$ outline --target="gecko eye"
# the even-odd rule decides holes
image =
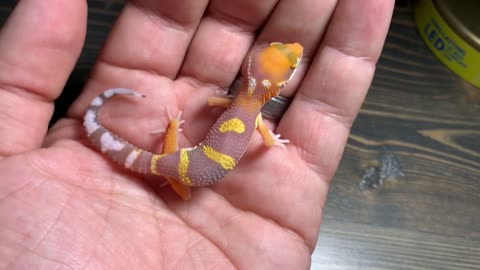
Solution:
[[[287,82],[288,81],[283,81],[278,83],[277,82],[277,87],[282,88],[286,86]]]

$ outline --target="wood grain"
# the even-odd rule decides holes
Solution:
[[[312,258],[312,269],[480,269],[480,90],[463,81],[441,64],[426,47],[416,31],[409,3],[403,6],[397,6],[388,36],[369,94],[355,123],[343,158],[330,190],[318,244]],[[365,178],[365,172],[374,167],[378,173],[371,176],[379,178],[385,156],[393,156],[399,162],[395,164],[404,176],[386,177],[369,186],[363,183],[373,181]]]
[[[354,269],[433,269],[439,270],[448,269],[478,269],[478,256],[480,248],[477,242],[425,232],[413,232],[409,230],[405,230],[339,222],[338,223],[326,221],[324,225],[321,241],[330,243],[327,245],[321,245],[313,255],[312,269],[339,269],[343,270]]]
[[[462,80],[443,66],[426,47],[416,31],[409,1],[398,1],[393,20],[371,89],[354,126],[343,158],[330,190],[318,244],[312,258],[312,269],[480,269],[480,91]],[[110,29],[122,6],[123,0],[89,0],[88,31],[84,48],[64,93],[57,103],[56,118],[62,115],[81,88]],[[4,22],[17,1],[7,0],[0,3],[0,25]]]

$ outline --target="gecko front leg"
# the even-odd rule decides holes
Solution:
[[[280,134],[276,134],[268,128],[264,122],[263,121],[261,113],[257,116],[256,123],[256,128],[257,130],[261,135],[265,146],[269,147],[276,146],[283,148],[281,149],[286,149],[285,145],[291,142],[287,139],[282,139],[280,138]]]

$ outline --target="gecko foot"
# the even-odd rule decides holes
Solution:
[[[277,146],[283,148],[281,149],[286,149],[286,143],[287,145],[290,141],[287,139],[281,139],[280,136],[281,136],[280,134],[276,134],[269,130],[270,135],[272,136],[273,142],[273,146]]]
[[[185,123],[185,122],[186,121],[181,119],[182,113],[180,110],[176,117],[172,117],[168,111],[169,110],[166,111],[169,121],[169,126],[174,125],[176,125],[177,131],[178,133],[182,132],[182,128],[180,128],[181,125]],[[156,135],[165,133],[168,130],[165,128],[158,128],[160,129],[155,129],[149,133],[152,135]]]

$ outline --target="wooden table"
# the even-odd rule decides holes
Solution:
[[[332,185],[324,212],[324,218],[317,247],[312,257],[312,269],[480,269],[480,89],[473,88],[444,67],[428,50],[416,32],[410,6],[403,1],[397,5],[388,38],[369,94],[354,126],[341,164]],[[89,0],[89,30],[85,47],[65,92],[57,104],[57,112],[61,114],[75,96],[74,92],[79,92],[105,37],[121,6],[121,1]],[[0,5],[0,23],[5,19],[16,1],[8,0]]]
[[[457,77],[440,63],[426,47],[416,31],[410,5],[397,6],[384,49],[368,96],[354,125],[339,169],[333,181],[326,205],[318,244],[312,258],[312,269],[480,269],[480,91]]]

